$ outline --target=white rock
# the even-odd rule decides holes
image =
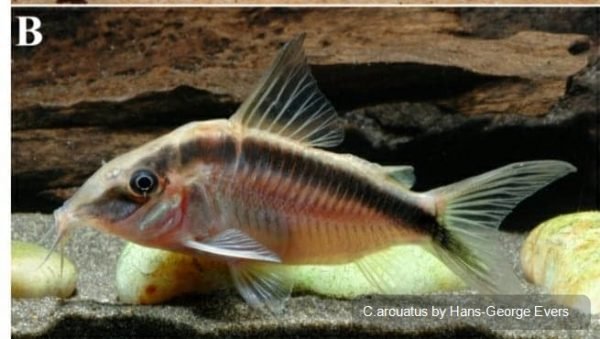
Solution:
[[[556,217],[541,224],[530,233],[523,245],[521,253],[521,262],[526,278],[535,284],[544,286],[549,293],[560,295],[586,295],[590,300],[592,314],[600,313],[600,211],[577,213]],[[575,306],[576,300],[564,299],[564,303],[570,306]]]

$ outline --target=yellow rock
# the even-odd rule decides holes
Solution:
[[[130,303],[153,304],[163,302],[177,296],[188,294],[200,294],[213,292],[220,288],[227,288],[231,286],[228,270],[224,263],[202,256],[192,256],[144,247],[131,243],[126,246],[119,259],[116,275],[119,300]],[[391,255],[404,263],[402,272],[398,272],[399,283],[397,290],[389,292],[396,294],[418,294],[461,289],[465,287],[464,283],[436,258],[424,249],[416,245],[405,245],[395,247],[372,255]],[[287,277],[293,281],[295,291],[307,291],[323,295],[350,298],[360,295],[377,293],[376,288],[370,284],[354,264],[343,265],[301,266],[283,266]]]
[[[177,296],[194,293],[207,293],[229,285],[227,268],[223,263],[214,261],[207,257],[193,256],[140,246],[129,242],[119,257],[116,274],[116,284],[119,300],[127,303],[146,304],[156,304],[173,298]]]
[[[48,254],[48,250],[35,244],[17,241],[12,241],[11,246],[11,296],[15,298],[40,298],[46,296],[54,296],[65,298],[72,295],[76,287],[77,273],[75,266],[66,258],[64,258],[62,271],[61,275],[61,260],[60,255],[56,253],[52,253],[47,262],[42,266],[40,265]]]
[[[400,268],[396,267],[395,275],[399,277],[395,289],[387,292],[389,294],[422,294],[446,291],[458,290],[466,288],[465,283],[434,256],[422,247],[417,245],[400,245],[369,255],[369,257],[381,257],[394,258],[403,264]],[[377,288],[369,282],[354,263],[339,265],[317,265],[287,266],[289,276],[294,280],[295,290],[309,291],[318,294],[346,298],[351,298],[363,295],[380,293]]]
[[[550,293],[560,295],[585,295],[591,300],[591,310],[594,314],[600,312],[600,211],[577,213],[556,217],[541,224],[530,233],[523,245],[521,253],[521,262],[526,278],[530,281],[538,285],[544,286]]]

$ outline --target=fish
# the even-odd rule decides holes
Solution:
[[[391,293],[402,277],[395,273],[403,263],[397,258],[368,255],[390,247],[403,244],[418,244],[426,248],[470,286],[484,293],[514,293],[523,289],[509,261],[498,243],[499,225],[518,203],[550,183],[577,170],[572,164],[558,160],[542,160],[518,162],[445,186],[423,192],[411,191],[416,177],[412,166],[383,166],[350,154],[335,153],[326,149],[340,145],[344,138],[344,123],[317,85],[302,46],[306,35],[302,34],[285,43],[255,89],[230,118],[191,122],[103,164],[54,214],[58,244],[74,227],[89,226],[141,245],[173,251],[214,257],[226,263],[237,291],[250,306],[275,314],[282,312],[293,288],[280,267],[284,265],[327,265],[350,263],[356,264],[366,279],[382,293]]]

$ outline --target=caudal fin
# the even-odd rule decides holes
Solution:
[[[435,212],[438,223],[444,227],[440,235],[434,238],[435,253],[445,264],[470,285],[485,293],[503,293],[508,294],[517,293],[522,290],[519,280],[515,275],[509,258],[499,246],[497,229],[504,218],[521,201],[550,183],[576,170],[574,166],[566,162],[551,160],[542,160],[511,164],[466,180],[427,192],[435,200]]]

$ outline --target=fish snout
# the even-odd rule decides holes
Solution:
[[[48,260],[53,252],[60,246],[61,252],[61,275],[62,273],[63,246],[67,240],[70,229],[79,222],[74,216],[71,211],[67,210],[66,204],[61,207],[55,210],[53,214],[55,221],[56,236],[48,254],[42,262],[38,268],[43,266]]]
[[[55,227],[60,238],[62,238],[74,226],[79,223],[79,220],[73,212],[69,209],[67,205],[63,205],[63,206],[55,210],[53,214],[55,222]]]

